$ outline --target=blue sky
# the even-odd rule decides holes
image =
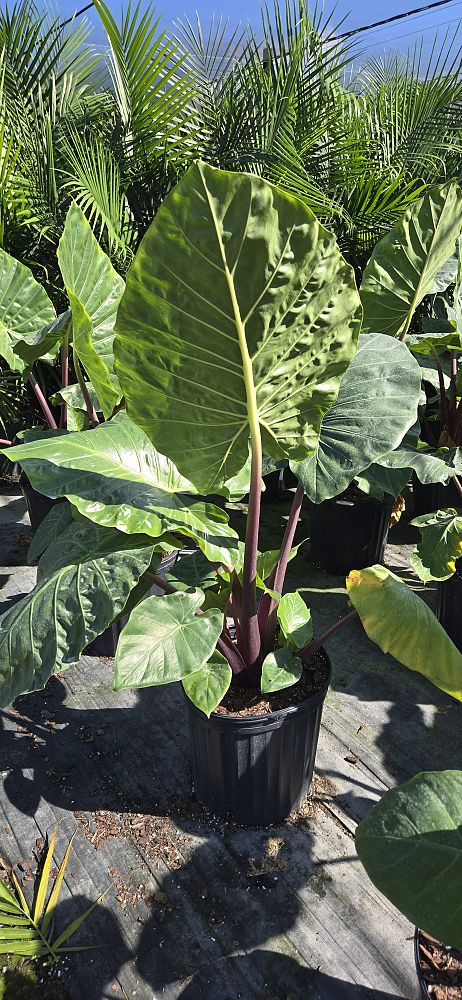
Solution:
[[[423,38],[427,50],[430,45],[437,25],[441,25],[441,32],[455,28],[457,19],[462,17],[462,0],[452,0],[447,5],[426,14],[412,17],[366,33],[360,37],[361,45],[367,53],[381,55],[385,49],[402,50]],[[203,23],[207,23],[212,13],[227,16],[233,25],[250,22],[256,29],[259,21],[259,0],[234,0],[231,5],[228,0],[163,0],[157,0],[154,7],[166,24],[183,15],[193,18],[197,9]],[[344,18],[343,31],[423,5],[429,0],[389,0],[385,3],[376,3],[365,0],[338,0],[333,17],[334,25]],[[59,12],[62,18],[71,15],[80,6],[85,4],[86,0],[59,0]],[[93,41],[101,42],[102,38],[96,15],[90,12],[88,16],[95,26]],[[106,0],[115,16],[120,9],[121,0]],[[334,4],[325,3],[325,11],[334,10]]]

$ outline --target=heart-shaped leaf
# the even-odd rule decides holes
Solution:
[[[284,594],[279,602],[277,610],[277,616],[289,650],[293,651],[301,649],[310,642],[313,636],[313,630],[311,618],[311,613],[300,595],[296,592]]]
[[[230,685],[232,677],[232,671],[226,659],[216,649],[209,661],[198,670],[183,679],[182,683],[186,694],[195,705],[209,717],[222,700]]]
[[[302,661],[298,657],[293,655],[287,647],[282,647],[267,655],[262,665],[261,689],[263,693],[270,693],[283,689],[292,685],[299,681],[302,675],[303,669]]]
[[[119,383],[114,373],[113,354],[114,327],[118,306],[125,286],[123,280],[114,269],[109,259],[100,247],[84,214],[74,202],[68,210],[64,230],[58,246],[58,261],[71,308],[73,329],[73,346],[97,394],[104,416],[109,417],[121,397]]]
[[[427,582],[431,580],[445,580],[451,577],[456,570],[455,561],[462,557],[462,513],[452,508],[445,510],[441,510],[414,519],[411,523],[420,529],[421,540],[411,558],[411,564],[422,581]]]
[[[114,686],[116,690],[127,688],[152,686],[181,680],[198,670],[210,659],[223,628],[223,614],[215,609],[196,615],[204,600],[204,595],[200,590],[193,594],[184,593],[148,598],[135,608],[120,636],[116,654]]]
[[[242,468],[248,457],[250,423],[260,426],[264,452],[274,459],[303,459],[315,446],[322,416],[337,396],[340,378],[355,352],[361,313],[353,272],[341,255],[333,235],[323,228],[304,204],[254,175],[225,172],[200,163],[193,166],[162,204],[134,259],[119,309],[115,345],[116,366],[130,415],[203,494],[216,491]]]
[[[422,772],[398,787],[388,791],[359,825],[356,832],[356,846],[358,854],[370,878],[377,887],[413,924],[445,944],[454,948],[462,949],[462,908],[460,904],[460,887],[462,883],[462,772],[458,771]]]
[[[9,449],[9,457],[20,462],[35,489],[51,497],[66,496],[77,509],[92,521],[128,534],[141,533],[156,538],[168,532],[177,532],[196,540],[210,561],[232,566],[239,554],[237,533],[229,527],[227,514],[218,507],[189,495],[195,490],[169,460],[155,450],[148,438],[122,411],[114,419],[91,430],[37,441]]]
[[[301,463],[291,463],[292,470],[303,485],[308,496],[316,504],[340,494],[355,477],[383,455],[398,446],[406,433],[416,420],[421,388],[421,369],[405,345],[380,334],[361,335],[357,353],[344,375],[337,400],[323,417],[319,438],[314,453]]]
[[[391,653],[398,661],[412,670],[420,672],[438,687],[458,700],[462,700],[462,655],[452,642],[430,609],[414,591],[383,566],[377,565],[361,570],[352,570],[347,578],[347,589],[349,598],[358,612],[367,635],[385,652]]]
[[[378,242],[364,271],[360,292],[364,310],[363,333],[381,332],[396,337],[406,335],[415,310],[424,297],[431,292],[436,278],[441,268],[454,252],[456,241],[462,230],[462,193],[456,181],[430,189],[421,200],[415,202],[389,232]]]

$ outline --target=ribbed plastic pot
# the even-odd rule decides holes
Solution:
[[[414,516],[419,516],[449,507],[458,507],[462,506],[462,500],[452,480],[447,486],[440,483],[423,485],[413,473],[412,486],[413,484],[413,510]]]
[[[438,583],[437,592],[437,617],[452,641],[462,653],[462,558],[456,561],[456,571],[452,577],[445,581]]]
[[[266,826],[281,822],[297,807],[308,790],[312,779],[323,705],[331,676],[331,665],[326,653],[322,651],[329,666],[329,674],[325,688],[297,705],[260,716],[243,717],[213,713],[209,719],[187,699],[190,735],[194,792],[201,803],[213,813],[230,818],[239,824],[251,826]]]
[[[121,632],[128,620],[128,616],[124,616],[112,625],[107,627],[103,633],[95,638],[88,646],[84,653],[91,656],[96,656],[115,657],[118,640]]]
[[[417,975],[419,983],[422,998],[425,1000],[431,1000],[431,999],[423,974],[420,959],[419,943],[420,931],[416,927],[414,937],[414,952]]]
[[[62,501],[59,499],[51,499],[36,491],[25,477],[21,477],[20,485],[25,501],[32,529],[35,533],[53,506]]]
[[[355,569],[360,569],[383,561],[389,526],[390,517],[395,500],[391,496],[382,501],[370,499],[364,500],[342,500],[334,498],[312,507],[311,528],[311,560],[327,572],[344,575]]]

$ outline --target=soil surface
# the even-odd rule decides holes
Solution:
[[[335,498],[336,500],[352,502],[372,502],[370,501],[376,502],[376,498],[372,497],[361,490],[354,480],[344,491]]]
[[[442,945],[420,932],[419,937],[419,949],[421,969],[427,988],[429,996],[434,1000],[462,1000],[462,952]]]
[[[216,714],[233,715],[241,717],[254,716],[259,716],[297,705],[325,687],[329,676],[329,666],[325,655],[320,650],[306,663],[302,677],[298,683],[277,692],[263,695],[259,690],[243,687],[231,687],[216,710]]]

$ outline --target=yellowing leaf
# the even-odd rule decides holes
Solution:
[[[365,569],[351,571],[347,579],[347,589],[350,600],[358,612],[367,635],[386,653],[391,653],[398,661],[412,670],[420,672],[439,688],[458,700],[462,700],[462,655],[452,642],[432,612],[419,596],[396,576],[383,566],[376,565]]]

